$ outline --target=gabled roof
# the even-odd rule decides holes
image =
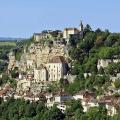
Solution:
[[[76,28],[66,28],[63,30],[75,30],[80,31]]]
[[[65,63],[65,60],[63,56],[57,56],[53,57],[53,58],[49,60],[49,63]]]

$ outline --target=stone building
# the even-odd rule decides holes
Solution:
[[[111,63],[116,63],[120,62],[120,59],[99,59],[98,62],[97,67],[98,71],[100,68],[105,68]]]
[[[56,40],[60,40],[62,38],[63,34],[60,30],[54,30],[56,31],[48,30],[44,30],[46,31],[42,31],[41,33],[34,33],[34,36],[33,34],[34,39],[36,42],[40,42],[42,40],[54,40],[52,39]]]
[[[36,69],[34,69],[34,78],[35,82],[41,83],[39,82],[43,81],[41,82],[46,82],[48,79],[48,73],[46,68],[42,65],[40,65],[42,66]]]
[[[31,88],[32,81],[25,79],[27,78],[22,78],[24,79],[18,81],[17,84],[17,91],[22,91],[20,90],[24,91],[29,90],[30,86]]]
[[[63,37],[67,42],[67,44],[71,35],[75,35],[79,34],[79,30],[76,28],[65,28],[63,32]]]
[[[53,36],[49,33],[34,33],[33,37],[34,35],[34,39],[36,42],[40,42],[42,40],[48,39],[52,40],[53,38]]]
[[[49,63],[47,63],[48,75],[49,82],[50,81],[57,81],[64,77],[64,76],[66,72],[65,64],[66,64],[63,56],[56,56],[49,60]]]
[[[63,56],[54,56],[53,58],[49,60],[49,62],[43,65],[43,64],[39,67],[34,69],[34,78],[35,82],[39,82],[37,83],[44,82],[59,81],[62,77],[63,79],[65,74],[66,76],[67,72],[66,66],[67,62],[66,64],[65,60]]]
[[[30,59],[27,59],[27,69],[30,69],[35,68],[35,61]]]

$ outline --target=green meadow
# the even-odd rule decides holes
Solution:
[[[12,41],[0,41],[0,46],[16,46],[16,42]]]

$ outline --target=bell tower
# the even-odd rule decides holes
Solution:
[[[80,21],[79,30],[82,31],[83,31],[84,27],[82,21]]]

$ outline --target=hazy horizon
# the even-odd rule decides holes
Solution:
[[[35,32],[41,32],[42,30],[49,29],[54,29],[52,30],[58,29],[62,30],[66,27],[79,27],[80,20],[82,20],[84,24],[90,24],[90,25],[93,29],[100,28],[104,30],[104,29],[108,29],[112,32],[118,32],[120,31],[120,27],[119,20],[120,22],[120,17],[118,14],[120,10],[120,1],[116,0],[115,1],[111,0],[109,0],[103,1],[105,0],[98,1],[94,0],[90,1],[84,0],[75,0],[71,2],[70,0],[62,0],[58,1],[54,0],[49,1],[47,0],[21,0],[19,1],[15,0],[9,1],[11,0],[1,0],[0,3],[0,37],[8,37],[27,38],[31,36]]]

